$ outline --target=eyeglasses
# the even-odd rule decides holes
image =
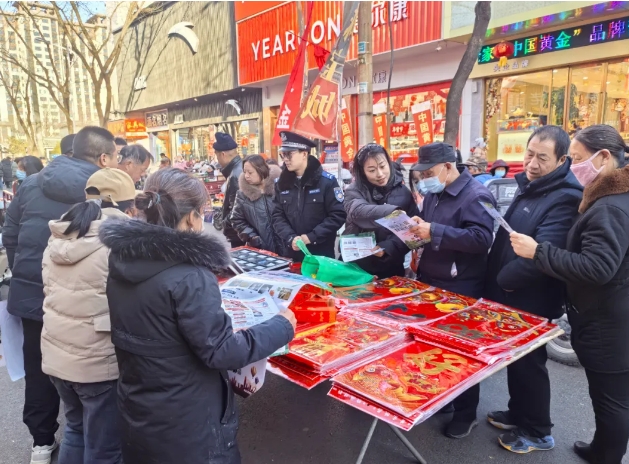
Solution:
[[[294,151],[290,152],[280,152],[279,156],[280,156],[282,160],[286,161],[290,161],[294,153],[297,153]]]

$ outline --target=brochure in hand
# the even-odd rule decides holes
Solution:
[[[393,232],[400,240],[405,243],[410,250],[414,250],[422,247],[426,244],[430,242],[430,239],[423,239],[409,230],[418,224],[402,211],[397,210],[381,219],[374,221],[377,223]]]
[[[514,231],[500,213],[491,203],[485,202],[479,202],[484,209],[499,223],[499,225],[503,227],[509,233],[515,232]]]
[[[374,250],[376,243],[375,234],[372,232],[353,235],[344,235],[340,237],[340,249],[343,261],[346,262],[351,262],[372,255],[381,249]]]

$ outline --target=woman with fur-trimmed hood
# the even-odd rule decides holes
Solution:
[[[120,374],[118,386],[118,406],[121,418],[122,453],[125,464],[240,464],[240,457],[236,441],[238,418],[234,396],[226,370],[238,369],[268,356],[294,338],[295,317],[289,310],[249,329],[234,332],[230,318],[221,307],[221,295],[215,274],[228,266],[231,260],[223,236],[204,234],[203,212],[208,194],[201,181],[181,170],[170,168],[158,171],[147,179],[144,192],[136,197],[136,207],[144,212],[146,220],[107,221],[100,228],[100,240],[111,249],[107,293],[110,310],[112,341],[115,347]]]
[[[261,155],[250,155],[243,160],[243,170],[239,178],[239,190],[236,196],[235,204],[231,214],[231,223],[242,241],[254,247],[281,254],[280,241],[272,226],[271,216],[274,207],[273,200],[275,187],[274,183],[281,173],[279,166],[268,165]]]
[[[629,438],[629,166],[625,166],[625,154],[629,149],[616,129],[607,125],[594,125],[579,131],[571,142],[572,171],[584,188],[583,196],[579,209],[580,214],[569,232],[565,249],[546,243],[536,243],[533,238],[512,232],[511,239],[516,254],[532,260],[540,271],[566,284],[568,316],[571,327],[572,346],[585,370],[595,415],[596,429],[592,443],[578,441],[574,445],[575,453],[590,464],[620,464],[626,451]]]

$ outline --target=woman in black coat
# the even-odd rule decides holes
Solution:
[[[543,243],[538,244],[530,237],[516,233],[510,234],[514,250],[520,256],[534,260],[537,267],[550,276],[567,283],[568,315],[572,330],[572,345],[586,371],[596,422],[596,431],[592,443],[576,442],[574,446],[577,454],[591,464],[620,464],[626,451],[629,438],[629,166],[625,166],[625,152],[629,150],[616,130],[608,125],[594,125],[579,131],[571,143],[570,154],[573,159],[572,171],[585,188],[579,210],[580,214],[569,233],[565,250]]]
[[[275,188],[275,180],[281,175],[281,167],[274,165],[268,165],[261,155],[250,155],[243,160],[243,171],[239,177],[239,188],[231,215],[231,223],[241,240],[251,246],[281,254],[280,245],[281,241],[272,227],[271,215],[274,208],[273,200]]]
[[[215,273],[231,262],[223,238],[203,235],[203,214],[207,193],[202,183],[184,171],[170,168],[158,171],[147,179],[144,193],[136,197],[136,207],[144,213],[146,221],[106,221],[100,228],[100,240],[111,249],[107,293],[110,310],[112,341],[115,347],[120,373],[118,388],[118,404],[121,417],[122,451],[124,462],[136,464],[236,464],[241,462],[236,440],[238,418],[234,396],[226,370],[240,368],[268,356],[293,338],[295,320],[290,310],[252,328],[234,333],[230,318],[221,307],[221,297]]]
[[[362,269],[381,278],[405,275],[404,259],[409,249],[400,239],[387,229],[377,224],[375,220],[380,219],[396,210],[402,210],[410,217],[420,214],[410,190],[405,186],[401,172],[393,166],[386,149],[379,145],[372,143],[361,148],[354,159],[353,172],[355,181],[346,189],[344,205],[347,214],[344,235],[374,232],[377,246],[383,250],[376,254],[355,261]]]

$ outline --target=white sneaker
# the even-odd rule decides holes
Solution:
[[[51,445],[45,446],[33,446],[32,451],[31,460],[31,464],[50,464],[51,462],[53,452],[58,448],[59,445],[55,438],[55,442]]]

